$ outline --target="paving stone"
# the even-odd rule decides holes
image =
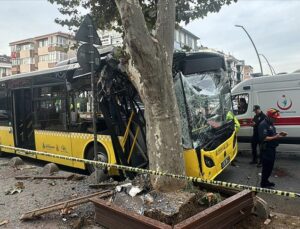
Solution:
[[[268,219],[270,214],[270,211],[269,206],[267,202],[261,198],[256,196],[254,200],[254,202],[253,213],[259,217],[259,218],[264,219]]]
[[[44,174],[50,175],[54,173],[59,171],[59,169],[57,165],[53,163],[49,163],[45,165],[42,172]]]
[[[25,164],[24,163],[23,160],[19,157],[14,157],[9,161],[8,165],[9,163],[9,166],[15,167],[21,165]]]

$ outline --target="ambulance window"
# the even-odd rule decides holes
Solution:
[[[235,115],[239,115],[244,114],[246,113],[248,109],[249,99],[249,94],[248,94],[244,93],[246,94],[241,94],[232,96],[233,110]]]

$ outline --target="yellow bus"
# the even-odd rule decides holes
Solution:
[[[5,77],[0,79],[0,145],[4,145],[68,156],[94,160],[90,74],[79,67],[78,62],[74,60],[59,64],[58,66],[50,69]],[[214,179],[235,158],[237,151],[236,132],[233,121],[226,120],[226,113],[232,109],[224,59],[214,54],[207,56],[200,53],[196,54],[181,54],[174,55],[174,84],[182,120],[184,156],[187,175],[209,179]],[[107,59],[101,72],[97,73],[97,121],[98,159],[107,162],[144,168],[148,167],[145,130],[146,126],[143,112],[143,106],[139,99],[136,91],[124,73],[118,69],[118,62]],[[93,166],[79,162],[37,155],[29,155],[34,158],[76,168],[83,169],[94,172]],[[106,169],[102,172],[111,176],[130,176],[114,169]],[[1,147],[0,151],[30,156],[19,151],[11,150]]]

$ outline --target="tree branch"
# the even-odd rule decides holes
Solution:
[[[168,63],[172,66],[173,55],[174,45],[174,41],[175,19],[175,0],[158,0],[157,7],[157,11],[156,32],[156,36],[161,46],[167,54],[168,56]]]

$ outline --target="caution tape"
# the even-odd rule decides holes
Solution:
[[[27,154],[39,155],[62,159],[94,165],[94,166],[108,169],[113,168],[127,171],[137,173],[142,173],[151,175],[171,177],[172,178],[190,181],[193,182],[201,183],[230,188],[241,190],[248,190],[256,192],[265,193],[269,194],[289,197],[294,198],[300,197],[300,193],[291,192],[271,189],[257,187],[227,182],[212,180],[208,180],[200,178],[174,174],[166,172],[162,172],[153,170],[138,168],[127,166],[109,163],[78,158],[68,156],[60,155],[49,153],[26,149],[8,146],[0,145],[0,148],[5,148],[26,153]]]

